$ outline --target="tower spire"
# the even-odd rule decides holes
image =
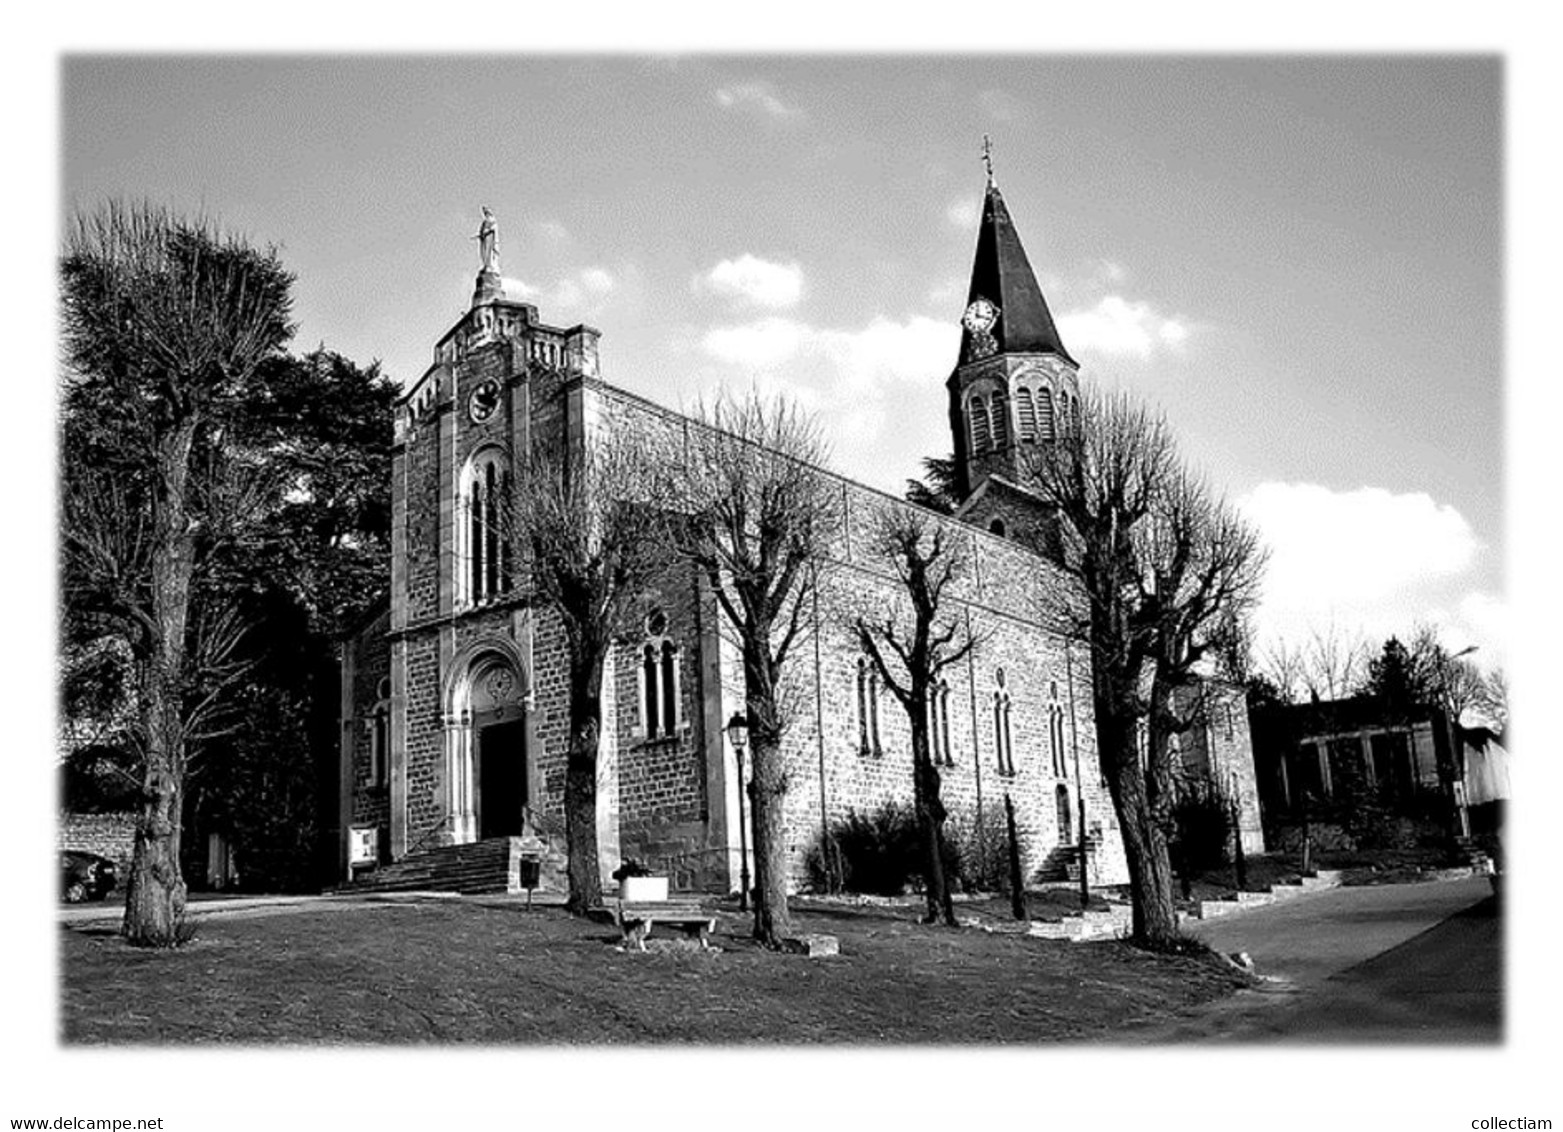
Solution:
[[[985,133],[983,137],[982,151],[986,174],[987,186],[991,188],[995,185],[991,152],[991,141],[989,135]]]

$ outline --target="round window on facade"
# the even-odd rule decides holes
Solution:
[[[663,611],[659,608],[655,608],[647,615],[645,626],[647,635],[653,637],[660,637],[665,633],[667,626],[667,620]]]

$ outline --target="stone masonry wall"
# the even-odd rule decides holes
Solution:
[[[1115,815],[1097,764],[1087,653],[1038,619],[1064,623],[1063,610],[1078,612],[1080,599],[1057,568],[1005,540],[932,515],[956,529],[972,565],[951,606],[970,621],[980,647],[947,673],[951,752],[955,765],[941,769],[945,802],[956,824],[1002,815],[1005,793],[1014,800],[1028,877],[1039,871],[1059,844],[1056,790],[1062,783],[1068,792],[1072,826],[1078,819],[1078,779],[1084,777],[1088,828],[1101,831],[1092,874],[1102,884],[1127,880]],[[903,708],[888,690],[881,687],[878,706],[879,744],[866,756],[861,750],[856,702],[857,663],[861,656],[852,628],[858,616],[895,603],[901,586],[872,552],[873,529],[882,508],[909,506],[849,481],[837,480],[845,516],[810,621],[814,636],[799,643],[791,674],[793,719],[783,748],[792,784],[787,797],[790,872],[795,885],[805,880],[804,859],[826,825],[889,800],[909,802],[912,794],[910,726]],[[602,429],[638,428],[675,451],[687,420],[611,387],[598,386],[598,420]],[[1005,669],[1014,774],[999,773],[992,703],[998,669]],[[744,700],[734,641],[721,640],[723,719]],[[1054,683],[1064,715],[1066,775],[1054,777],[1047,714]],[[657,768],[657,776],[691,784],[699,777],[681,750]],[[629,792],[621,769],[621,819],[629,826],[650,802]],[[620,702],[633,705],[634,672],[620,672]]]

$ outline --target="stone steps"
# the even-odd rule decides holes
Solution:
[[[1283,900],[1291,899],[1308,892],[1319,891],[1339,886],[1342,878],[1341,870],[1320,870],[1313,875],[1302,877],[1296,882],[1273,885],[1268,892],[1239,892],[1226,899],[1200,901],[1194,912],[1179,913],[1179,921],[1212,919],[1248,908],[1263,906]]]
[[[1121,938],[1129,934],[1132,923],[1132,910],[1124,904],[1107,910],[1088,910],[1084,912],[1066,913],[1060,921],[1031,921],[1026,933],[1031,937],[1076,942]]]
[[[335,893],[434,891],[476,895],[523,892],[520,882],[520,838],[502,837],[461,845],[436,848],[375,869],[329,890]],[[542,887],[547,889],[551,864],[557,870],[562,863],[551,851],[545,856]]]

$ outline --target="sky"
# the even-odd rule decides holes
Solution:
[[[1452,650],[1478,644],[1478,659],[1501,664],[1505,646],[1502,507],[1502,65],[1498,57],[662,56],[66,57],[61,73],[61,209],[91,209],[110,197],[151,198],[275,245],[296,277],[297,348],[323,344],[410,384],[471,297],[481,205],[498,215],[502,270],[549,324],[599,327],[604,378],[673,407],[751,384],[794,397],[819,416],[839,470],[889,492],[950,446],[944,381],[954,362],[984,178],[979,146],[991,136],[996,178],[1085,383],[1142,394],[1168,414],[1191,460],[1261,528],[1273,555],[1258,623],[1263,645],[1332,630],[1373,641],[1431,622]]]

